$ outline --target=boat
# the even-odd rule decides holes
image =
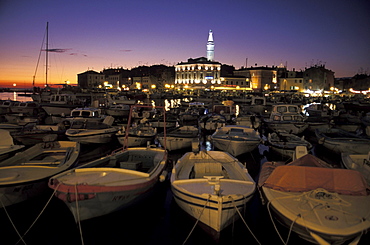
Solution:
[[[65,134],[69,140],[78,142],[82,144],[103,144],[111,142],[118,131],[118,128],[111,125],[113,124],[114,118],[108,115],[103,122],[98,121],[94,121],[86,120],[88,121],[78,119],[71,122],[70,128],[66,130]]]
[[[112,154],[92,161],[73,169],[54,176],[49,181],[49,187],[55,191],[55,196],[64,202],[68,207],[72,213],[76,222],[90,219],[108,214],[134,205],[151,195],[160,181],[164,181],[166,177],[167,152],[161,148],[153,148],[149,146],[147,147],[135,147],[117,151]]]
[[[198,102],[190,102],[187,108],[182,112],[180,112],[179,117],[179,121],[181,125],[197,125],[198,123],[199,117],[205,114],[207,109],[204,103],[205,102],[201,102],[197,101]]]
[[[56,124],[67,120],[70,121],[75,121],[79,120],[86,121],[103,121],[107,116],[108,115],[104,114],[100,108],[90,107],[82,107],[80,108],[75,108],[71,111],[69,115],[61,115],[63,116],[55,115],[51,116],[52,123]]]
[[[68,140],[65,134],[66,130],[66,126],[62,123],[55,125],[42,125],[34,123],[29,123],[25,125],[24,125],[21,130],[12,132],[10,133],[14,140],[22,144],[27,146],[31,146],[36,144],[41,143],[44,141],[44,137],[48,135],[56,135],[56,139],[59,140]]]
[[[21,125],[19,126],[23,126],[29,123],[42,123],[39,121],[41,121],[39,116],[31,116],[26,114],[20,113],[9,113],[4,115],[5,119],[6,119],[7,123]]]
[[[327,104],[317,103],[313,103],[304,108],[304,110],[309,116],[316,117],[328,117],[335,116],[336,111],[332,111],[328,105]]]
[[[212,110],[212,112],[218,114],[223,115],[226,119],[228,121],[232,121],[232,120],[236,115],[236,106],[232,100],[226,100],[219,104],[213,105]]]
[[[130,111],[130,105],[124,104],[113,104],[109,106],[108,107],[105,111],[106,114],[117,118],[122,119],[124,118],[127,119],[129,115]]]
[[[313,147],[313,145],[308,141],[304,139],[304,136],[300,137],[294,134],[287,133],[286,131],[275,131],[277,132],[270,133],[268,134],[266,143],[271,151],[279,155],[283,158],[290,159],[294,159],[295,157],[296,150],[297,146],[301,146],[305,147],[307,151],[310,151]]]
[[[13,139],[8,130],[0,129],[0,139],[1,137],[0,144],[0,161],[1,161],[8,158],[18,152],[24,149],[25,145],[15,144],[14,143]]]
[[[368,136],[370,136],[370,112],[366,112],[368,113],[365,113],[365,115],[361,117],[362,124],[364,129],[365,134]]]
[[[213,113],[208,113],[208,114],[201,116],[200,116],[198,124],[200,129],[204,132],[207,133],[214,133],[217,129],[226,125],[226,120],[225,116],[219,114]]]
[[[157,130],[149,124],[145,123],[140,123],[138,124],[130,127],[127,134],[124,126],[123,125],[122,130],[119,130],[116,134],[116,136],[120,144],[124,147],[131,147],[144,146],[148,144],[152,144],[157,134]]]
[[[370,202],[369,187],[363,177],[358,171],[345,169],[324,167],[319,165],[324,162],[310,154],[308,154],[286,165],[275,166],[274,161],[269,164],[263,163],[258,185],[262,195],[262,199],[266,206],[272,222],[281,239],[284,244],[288,243],[289,236],[285,242],[279,232],[275,224],[275,219],[289,230],[289,234],[292,231],[302,238],[310,242],[317,244],[358,244],[362,235],[369,231],[370,227]]]
[[[156,113],[152,118],[148,118],[148,122],[150,123],[152,127],[156,128],[158,132],[163,132],[164,128],[171,129],[169,128],[174,128],[178,126],[179,126],[178,121],[179,121],[177,115],[178,114],[172,113],[171,111],[166,113],[164,117],[163,113]]]
[[[22,114],[25,116],[37,116],[41,111],[39,103],[33,101],[29,101],[23,102],[16,101],[10,105],[10,112],[16,114]]]
[[[300,110],[297,105],[289,104],[279,104],[277,105],[273,105],[271,114],[269,118],[263,121],[267,126],[270,130],[275,131],[280,130],[284,130],[290,133],[297,134],[303,133],[303,131],[309,126],[305,121],[306,118],[300,113]]]
[[[225,151],[229,153],[235,157],[245,153],[251,152],[258,147],[262,140],[258,133],[252,128],[246,126],[234,125],[227,125],[218,129],[211,135],[211,139],[215,148]]]
[[[52,94],[50,96],[50,101],[46,102],[40,103],[40,105],[44,110],[47,114],[49,116],[61,116],[70,115],[71,111],[76,108],[80,108],[84,106],[82,101],[81,100],[77,98],[76,94],[65,93],[61,93],[57,92],[58,93]]]
[[[338,128],[330,128],[328,129],[316,129],[315,134],[319,144],[323,145],[327,149],[339,155],[342,153],[361,154],[367,154],[370,150],[370,137],[360,136]]]
[[[351,169],[359,171],[364,177],[367,182],[368,185],[370,185],[370,152],[367,154],[358,154],[342,153],[341,156],[341,160],[344,167],[348,169]]]
[[[129,98],[125,95],[121,95],[117,94],[118,95],[113,95],[109,93],[107,93],[107,99],[108,103],[110,106],[114,105],[118,104],[117,105],[121,104],[126,105],[132,105],[136,104],[136,100],[135,99],[131,99]]]
[[[255,129],[259,128],[261,124],[261,120],[260,117],[253,113],[249,112],[241,112],[243,113],[239,113],[235,119],[235,124],[237,125],[241,125],[250,127]]]
[[[338,115],[340,116],[333,117],[333,121],[332,119],[334,129],[335,128],[337,128],[350,132],[355,133],[362,128],[362,122],[359,116],[354,115],[347,113],[342,113]]]
[[[11,106],[17,101],[9,100],[0,100],[0,114],[4,114],[11,113],[11,108],[10,110]]]
[[[25,201],[29,199],[44,194],[48,189],[48,181],[50,177],[64,171],[77,165],[80,151],[80,144],[76,142],[66,141],[47,141],[37,144],[7,159],[0,162],[0,196],[2,207],[5,207]]]
[[[182,149],[191,148],[194,141],[199,141],[200,133],[198,128],[194,126],[180,126],[178,127],[166,130],[164,132],[158,133],[157,138],[160,144],[164,147],[169,151],[172,151]]]
[[[192,217],[201,223],[206,230],[213,236],[217,237],[219,233],[236,220],[241,217],[238,215],[245,210],[247,204],[251,199],[256,189],[256,185],[254,180],[249,174],[247,169],[235,158],[228,153],[223,151],[196,151],[185,153],[174,165],[170,179],[171,184],[171,188],[175,201],[179,207]]]

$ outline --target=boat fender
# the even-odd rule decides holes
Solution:
[[[165,181],[168,174],[168,171],[166,170],[165,169],[159,177],[159,181],[162,182],[164,182]]]
[[[325,140],[325,137],[323,137],[319,139],[318,142],[320,144],[324,144]]]

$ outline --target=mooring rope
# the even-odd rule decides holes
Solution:
[[[43,208],[39,214],[31,225],[16,244],[17,244],[22,240],[23,242],[23,237],[27,236],[26,235],[31,229],[43,213],[44,212],[46,208],[49,204],[52,198],[56,192],[58,187],[59,187],[60,184],[57,185],[59,186],[57,186],[52,194]]]
[[[11,223],[17,234],[20,238],[24,244],[28,244],[23,240],[23,238],[20,234],[14,223],[9,214],[7,211],[7,210],[1,198],[0,199],[0,200],[2,207],[6,214],[8,218]]]
[[[301,214],[297,214],[296,218],[295,218],[290,226],[289,232],[287,238],[287,239],[285,242],[281,235],[277,228],[277,227],[273,219],[270,208],[270,204],[275,200],[285,199],[298,198],[304,197],[306,193],[302,193],[301,195],[295,196],[290,196],[275,198],[268,202],[267,205],[267,209],[274,228],[283,244],[286,245],[288,244],[293,226],[298,218],[302,218],[304,216]],[[310,212],[317,207],[317,205],[312,208],[312,209],[307,211],[306,213]],[[319,205],[321,206],[320,203]]]
[[[191,230],[184,242],[182,244],[184,245],[187,241],[191,235],[199,221],[204,211],[211,196],[210,193],[209,195],[201,212],[199,216]]]
[[[232,199],[232,204],[233,202],[234,207],[239,215],[241,219],[245,225],[256,241],[257,243],[261,245],[261,244],[250,228],[243,217],[239,210],[236,206],[235,201],[231,196],[228,197]]]
[[[82,230],[80,217],[78,201],[78,197],[77,184],[75,184],[75,190],[76,206],[76,212],[78,224],[80,234],[81,244],[84,245],[83,235]]]

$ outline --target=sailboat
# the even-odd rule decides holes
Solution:
[[[60,93],[59,89],[50,87],[48,83],[49,57],[49,52],[62,52],[64,49],[49,49],[49,23],[47,21],[45,38],[43,40],[42,45],[39,56],[32,84],[34,88],[34,92],[31,96],[33,100],[39,102],[41,107],[44,109],[48,116],[56,116],[69,115],[74,108],[80,107],[84,106],[83,100],[87,98],[87,99],[91,100],[91,97],[84,95],[84,97],[78,97],[77,92],[69,93]],[[35,82],[37,70],[39,63],[42,51],[45,51],[45,62],[46,66],[45,73],[45,88],[41,89],[35,86]],[[45,48],[43,48],[44,42],[45,44]]]

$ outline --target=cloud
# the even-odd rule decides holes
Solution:
[[[42,50],[45,51],[57,53],[64,53],[68,51],[69,50],[71,49],[64,49],[58,48],[54,48],[52,49],[46,49]]]
[[[127,49],[125,50],[118,50],[121,52],[131,52],[133,50]]]

